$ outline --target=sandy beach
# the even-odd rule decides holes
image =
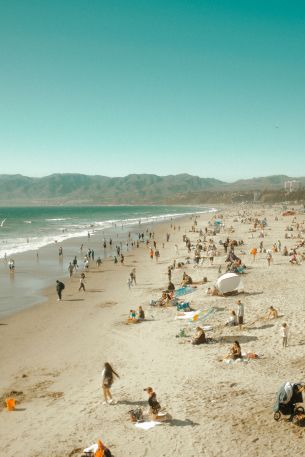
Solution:
[[[80,456],[84,448],[102,438],[115,456],[169,457],[182,453],[191,457],[256,456],[301,456],[304,452],[304,429],[283,420],[276,422],[273,418],[272,408],[279,385],[286,381],[305,381],[305,339],[303,327],[305,309],[303,289],[304,264],[294,265],[280,252],[275,252],[269,267],[266,252],[258,253],[254,262],[249,252],[261,242],[267,250],[279,241],[290,250],[297,244],[297,238],[285,239],[285,233],[294,236],[303,230],[304,213],[284,217],[280,205],[272,207],[246,206],[228,206],[222,212],[224,226],[216,236],[211,236],[219,252],[211,265],[208,259],[195,268],[193,261],[193,250],[189,255],[182,238],[185,233],[194,246],[200,237],[198,231],[208,226],[214,214],[203,214],[198,218],[197,232],[190,231],[194,221],[189,216],[172,223],[168,222],[154,226],[155,238],[160,254],[160,261],[150,259],[148,246],[144,243],[126,253],[124,265],[115,265],[111,259],[105,260],[99,270],[93,262],[86,274],[86,292],[78,291],[80,272],[64,282],[63,301],[58,302],[55,287],[48,288],[44,302],[0,320],[1,397],[0,414],[0,437],[2,453],[6,456],[41,457]],[[187,321],[175,320],[176,307],[150,307],[150,301],[158,299],[168,283],[167,268],[175,260],[185,262],[188,255],[192,262],[172,271],[172,281],[178,288],[184,271],[199,283],[205,276],[208,282],[198,286],[187,298],[194,309],[214,310],[204,323],[213,327],[206,335],[216,341],[212,344],[192,346],[187,338],[176,338],[182,328],[191,336],[195,326]],[[242,277],[244,291],[237,296],[210,296],[206,293],[219,276],[219,266],[224,273],[226,255],[219,241],[227,238],[244,241],[244,245],[236,247],[235,251],[247,268]],[[160,402],[172,416],[172,420],[146,431],[137,429],[129,419],[128,411],[138,406],[147,407],[147,394],[142,390],[148,386],[154,387]],[[111,363],[121,377],[113,384],[112,392],[117,404],[104,406],[101,388],[101,373],[106,360]],[[228,353],[233,340],[238,340],[243,352],[260,354],[259,358],[243,363],[227,364],[219,360]],[[241,298],[245,308],[244,328],[224,326],[232,309],[237,310],[236,300]],[[147,320],[137,324],[126,325],[130,309],[136,309],[143,305]],[[268,219],[263,238],[259,238],[260,230],[254,231],[250,218]],[[262,320],[271,304],[277,309],[282,317],[272,320]],[[282,348],[281,326],[286,321],[289,328],[288,348]],[[16,411],[7,412],[3,401],[8,395],[17,399]],[[135,266],[137,283],[129,289],[127,283],[130,272]],[[170,233],[170,241],[166,242],[166,233]],[[284,231],[289,224],[293,231]]]

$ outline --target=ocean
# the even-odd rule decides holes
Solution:
[[[109,233],[115,229],[132,227],[140,224],[148,224],[188,214],[202,213],[214,210],[209,208],[182,206],[124,206],[90,207],[60,207],[22,207],[0,208],[0,258],[9,257],[18,253],[34,250],[55,242],[60,243],[69,238],[87,236],[88,232],[93,236],[99,232]]]
[[[127,244],[129,232],[131,234],[130,241],[137,239],[139,232],[143,232],[147,229],[153,230],[153,224],[184,216],[216,211],[212,208],[193,206],[127,206],[87,207],[24,207],[0,208],[0,275],[0,317],[11,314],[44,301],[43,291],[54,284],[56,279],[66,280],[68,273],[68,264],[77,255],[81,265],[83,256],[89,247],[94,248],[96,255],[102,258],[114,256],[116,245],[120,245],[123,253],[130,248]],[[10,272],[8,262],[12,258],[15,263],[15,273]],[[84,242],[84,253],[80,253],[80,246]],[[103,248],[103,240],[107,240],[107,249]],[[63,255],[59,256],[59,247],[63,247]],[[109,245],[109,238],[113,238],[113,246]]]

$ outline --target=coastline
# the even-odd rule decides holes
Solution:
[[[93,232],[89,240],[86,233],[81,236],[73,235],[59,242],[52,242],[37,249],[30,249],[24,252],[20,252],[13,255],[16,267],[16,274],[10,274],[6,262],[2,259],[0,269],[3,273],[0,277],[0,318],[30,306],[47,300],[44,291],[57,279],[65,280],[68,276],[68,266],[76,254],[81,265],[87,249],[92,248],[95,252],[95,259],[98,255],[103,259],[115,255],[115,243],[123,243],[123,251],[125,255],[128,231],[132,234],[135,242],[138,231],[142,231],[153,227],[157,224],[167,223],[172,218],[178,218],[188,217],[193,213],[179,214],[170,214],[151,216],[143,220],[140,225],[133,219],[116,221],[118,227],[106,220],[107,226],[99,230],[97,226],[89,228]],[[108,243],[106,250],[101,247],[105,236],[109,239],[112,236],[114,245],[111,250]],[[63,246],[63,256],[58,256],[58,247]],[[80,252],[80,245],[84,245],[83,252]],[[213,207],[209,211],[214,211]]]
[[[167,267],[176,257],[175,243],[179,249],[179,258],[183,259],[188,255],[181,236],[187,232],[194,242],[199,234],[190,232],[190,218],[179,220],[181,230],[172,231],[168,223],[155,225],[155,238],[159,246],[164,241],[166,232],[170,230],[171,238],[160,251],[160,262],[149,259],[149,250],[144,246],[129,252],[125,258],[126,266],[116,265],[106,259],[100,270],[94,268],[87,274],[86,293],[78,292],[78,276],[67,282],[62,302],[57,302],[54,287],[48,289],[48,301],[3,319],[0,326],[1,394],[15,390],[23,393],[17,406],[21,410],[11,413],[0,410],[0,426],[4,453],[9,457],[21,452],[26,457],[70,455],[79,456],[83,448],[102,438],[116,457],[142,455],[147,457],[175,455],[182,449],[192,457],[203,455],[210,457],[246,454],[250,457],[261,455],[303,455],[303,431],[284,422],[277,423],[271,418],[275,391],[284,379],[298,380],[305,376],[303,366],[304,346],[298,344],[303,338],[302,312],[302,293],[299,286],[303,276],[303,266],[291,266],[285,257],[275,254],[273,264],[268,271],[265,255],[259,255],[255,264],[251,263],[249,248],[260,240],[249,232],[249,225],[237,223],[239,207],[230,206],[223,211],[227,228],[215,240],[226,237],[229,226],[234,226],[234,236],[245,241],[243,260],[249,265],[249,272],[243,277],[246,293],[241,296],[246,308],[246,324],[252,322],[272,304],[281,310],[291,329],[291,339],[284,353],[280,345],[279,325],[283,322],[258,323],[251,328],[216,330],[226,319],[231,308],[235,306],[236,297],[212,297],[206,295],[206,290],[218,276],[218,268],[225,258],[222,248],[213,265],[206,263],[195,269],[192,264],[174,271],[173,281],[177,286],[185,269],[197,282],[205,275],[209,283],[199,287],[190,297],[194,308],[215,307],[216,311],[210,322],[214,328],[211,336],[223,338],[220,343],[195,348],[175,337],[184,324],[174,320],[175,308],[155,309],[149,306],[150,299],[156,299],[167,284]],[[138,431],[128,419],[128,411],[147,400],[143,389],[150,385],[155,388],[161,403],[173,416],[172,425],[163,425],[149,431]],[[232,339],[240,339],[243,351],[263,353],[263,358],[238,366],[228,366],[218,361],[219,356],[226,354]],[[290,219],[273,220],[279,213],[278,208],[247,208],[248,213],[266,215],[270,225],[264,242],[268,248],[276,239],[283,239],[285,227]],[[104,406],[100,387],[102,366],[105,361],[111,362],[121,376],[112,389],[118,405]],[[129,309],[144,306],[148,321],[137,325],[125,325]],[[137,268],[137,284],[130,291],[126,283],[132,267]],[[205,227],[212,214],[203,214],[198,220],[199,228]],[[287,246],[292,246],[295,240],[287,240]],[[287,301],[283,290],[290,295]]]

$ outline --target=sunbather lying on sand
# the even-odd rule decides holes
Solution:
[[[153,306],[159,306],[163,307],[164,306],[168,306],[172,304],[172,294],[167,291],[163,291],[162,294],[161,298],[157,300],[151,300],[150,304]]]

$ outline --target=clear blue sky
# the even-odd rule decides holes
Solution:
[[[182,1],[76,0],[0,0],[0,135],[1,173],[19,173],[31,176],[42,176],[56,172],[75,172],[113,176],[122,176],[132,173],[174,174],[183,172],[231,181],[240,178],[284,173],[293,176],[305,175],[305,2],[290,0],[186,0]]]

